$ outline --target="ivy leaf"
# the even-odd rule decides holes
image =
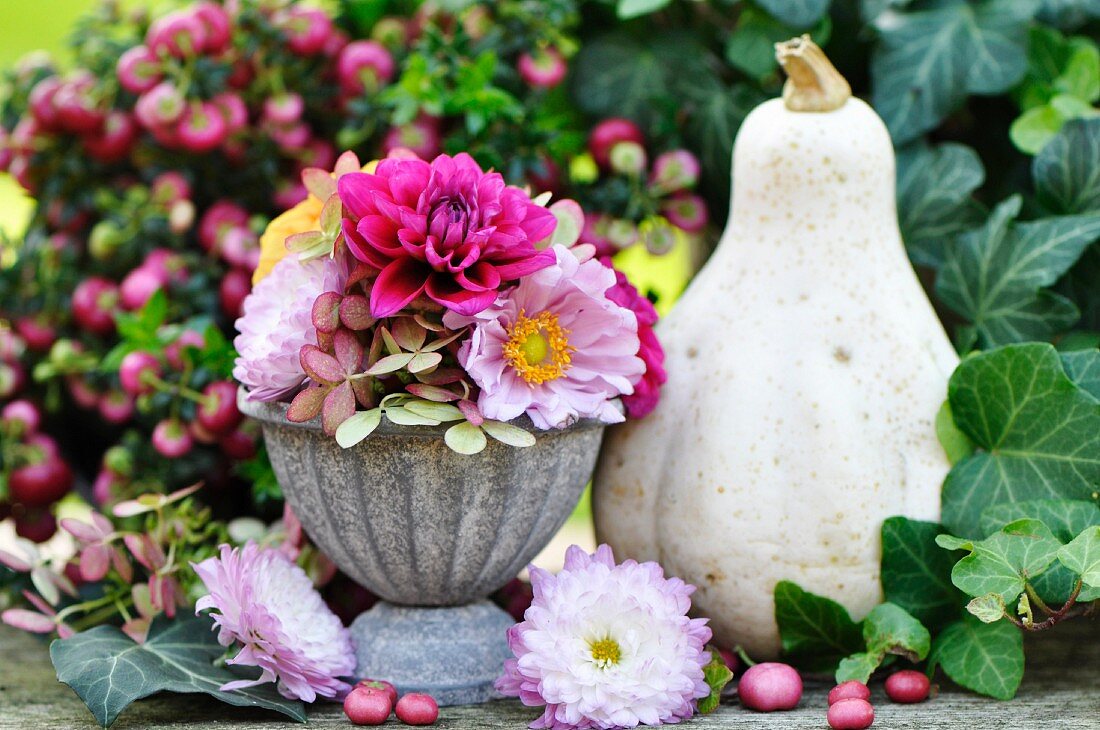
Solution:
[[[1011,523],[989,537],[979,541],[966,540],[946,535],[937,536],[937,544],[948,550],[964,549],[972,552],[956,564],[951,573],[952,582],[971,597],[978,597],[993,593],[1000,595],[1006,604],[1013,602],[1024,592],[1026,582],[1041,575],[1054,563],[1063,545],[1041,521],[1025,518]]]
[[[720,703],[722,690],[733,679],[733,673],[726,664],[718,650],[710,649],[711,661],[703,667],[704,678],[710,689],[710,694],[697,702],[697,709],[700,714],[707,714],[717,709]]]
[[[873,22],[879,33],[879,44],[872,57],[871,66],[874,105],[884,119],[896,143],[904,143],[937,126],[942,119],[961,105],[968,94],[995,94],[1004,92],[1016,84],[1027,70],[1027,28],[1038,7],[1038,0],[987,0],[971,3],[961,0],[944,0],[927,9],[901,10],[880,16]]]
[[[797,29],[804,29],[820,20],[829,8],[830,0],[757,0],[757,4],[777,19]]]
[[[1073,120],[1065,123],[1063,127],[1035,158],[1032,164],[1032,173],[1035,183],[1037,196],[1042,203],[1057,213],[1074,214],[1100,211],[1100,118]]]
[[[935,629],[958,617],[963,596],[950,580],[950,574],[955,561],[952,555],[936,546],[935,538],[943,531],[939,524],[900,517],[891,517],[884,521],[881,532],[882,550],[881,580],[886,600],[903,608],[926,626]]]
[[[944,258],[944,242],[954,235],[979,224],[983,217],[983,207],[972,198],[972,193],[983,183],[985,174],[981,161],[972,149],[962,144],[946,143],[932,147],[922,143],[913,143],[899,151],[897,157],[897,193],[900,229],[911,259],[917,264],[938,268]]]
[[[870,652],[897,655],[902,656],[914,663],[923,660],[929,653],[931,640],[929,632],[917,619],[898,605],[888,602],[876,606],[863,621],[862,629],[865,642]]]
[[[982,533],[988,536],[1001,530],[1005,525],[1021,519],[1028,518],[1041,521],[1061,543],[1068,543],[1088,527],[1100,524],[1100,505],[1089,501],[1075,500],[1033,500],[1024,502],[1009,502],[993,505],[984,510],[981,515]]]
[[[154,619],[145,644],[137,644],[115,627],[102,625],[50,644],[50,654],[59,680],[73,689],[103,727],[109,726],[127,706],[136,700],[163,691],[182,693],[204,693],[232,705],[275,710],[301,722],[307,720],[302,704],[282,697],[271,684],[225,692],[218,689],[221,685],[242,678],[224,667],[213,664],[225,651],[211,630],[212,622],[208,617],[183,617],[172,621],[161,615]]]
[[[943,523],[954,535],[973,536],[981,534],[981,512],[992,504],[1052,498],[1097,501],[1096,485],[1100,483],[1100,402],[1069,380],[1053,347],[1040,343],[1008,346],[964,359],[949,381],[949,396],[956,423],[980,449],[953,467],[944,484],[942,500]]]
[[[729,36],[725,50],[726,57],[729,62],[755,80],[759,81],[774,74],[778,68],[775,50],[775,43],[786,40],[799,33],[796,26],[749,6],[741,12],[734,30]],[[810,33],[814,41],[820,46],[824,46],[831,33],[831,20],[825,15]]]
[[[662,9],[669,4],[672,0],[618,0],[617,9],[618,17],[622,19],[630,19],[652,13]]]
[[[950,464],[954,465],[974,452],[974,445],[966,435],[955,424],[949,401],[944,401],[937,413],[934,424],[938,441],[943,448]]]
[[[1062,353],[1061,357],[1064,369],[1072,381],[1094,397],[1100,400],[1100,350],[1094,349]]]
[[[971,600],[967,605],[967,611],[984,623],[992,623],[998,621],[1005,616],[1006,608],[1006,604],[1003,597],[996,593],[990,593],[983,596],[977,597]]]
[[[583,47],[572,62],[572,98],[582,111],[597,117],[617,115],[632,118],[646,126],[655,119],[658,110],[653,102],[668,93],[667,69],[652,49],[625,35],[611,34],[594,40]]]
[[[853,621],[845,608],[833,600],[805,591],[793,582],[781,581],[775,586],[775,613],[784,654],[809,671],[833,671],[841,659],[864,648],[864,642],[858,625]]]
[[[933,671],[939,665],[956,684],[981,694],[1008,701],[1015,695],[1023,676],[1024,664],[1023,640],[1021,632],[1009,622],[984,623],[976,617],[968,614],[959,621],[952,624],[936,637],[930,654],[929,670]]]
[[[936,290],[945,304],[974,323],[978,343],[986,347],[1034,339],[1044,339],[1069,326],[1077,318],[1077,310],[1069,300],[1040,289],[1053,285],[1100,235],[1100,214],[1046,218],[1026,223],[1013,223],[1022,205],[1018,195],[999,204],[983,227],[959,236],[948,245],[944,263],[936,282]]]
[[[1082,602],[1100,599],[1100,526],[1093,526],[1086,529],[1072,541],[1060,550],[1057,557],[1061,564],[1074,573],[1079,575],[1084,587],[1079,598]]]

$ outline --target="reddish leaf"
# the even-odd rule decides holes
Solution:
[[[442,368],[428,373],[421,373],[417,375],[418,380],[425,384],[439,386],[448,385],[461,382],[465,376],[465,372],[457,368]]]
[[[485,420],[483,416],[475,403],[467,399],[462,399],[457,404],[458,408],[463,412],[469,422],[476,426],[480,426]]]
[[[155,572],[165,565],[166,557],[158,544],[148,535],[129,534],[123,537],[125,545],[136,560],[149,571]]]
[[[407,386],[406,390],[410,393],[426,400],[437,402],[452,402],[459,399],[460,395],[444,388],[420,383],[414,383]]]
[[[341,294],[334,292],[324,292],[314,302],[311,314],[312,324],[318,332],[333,333],[339,328],[340,320]]]
[[[0,615],[0,619],[6,624],[30,633],[47,634],[54,631],[55,625],[52,619],[39,613],[25,609],[14,608],[6,610]]]
[[[407,351],[417,351],[424,344],[427,334],[426,330],[415,322],[412,317],[401,317],[396,319],[391,329],[393,337],[400,347]]]
[[[328,435],[334,435],[339,425],[352,416],[355,412],[355,396],[350,382],[346,381],[340,385],[332,389],[325,398],[322,408],[322,429]]]
[[[65,518],[60,521],[60,525],[65,531],[70,533],[73,537],[82,542],[89,543],[99,541],[103,536],[97,527],[86,522],[70,518]]]
[[[378,270],[368,264],[359,262],[349,275],[346,287],[349,291],[355,285],[367,280],[377,275]]]
[[[321,411],[324,398],[329,389],[322,386],[313,386],[305,389],[297,394],[288,408],[287,417],[288,421],[300,423],[311,420],[317,416]]]
[[[0,564],[1,564],[16,572],[22,573],[29,572],[33,566],[23,558],[6,551],[0,549]]]
[[[301,348],[300,355],[300,362],[303,369],[313,380],[323,383],[336,384],[342,382],[345,378],[345,373],[339,362],[335,358],[312,345],[306,345]]]
[[[125,556],[122,551],[116,548],[112,548],[111,553],[111,561],[114,568],[124,583],[129,583],[133,578],[133,566]]]
[[[361,378],[355,378],[350,380],[357,402],[365,408],[370,409],[376,405],[372,385],[372,379],[363,377]]]
[[[80,575],[86,582],[95,582],[104,578],[109,570],[110,554],[109,548],[101,543],[95,543],[85,548],[80,555]]]
[[[334,334],[334,349],[336,358],[344,376],[355,374],[361,371],[364,349],[357,336],[349,330],[341,329]]]
[[[348,329],[359,331],[365,330],[371,327],[376,321],[370,314],[369,300],[361,295],[352,295],[342,298],[339,309],[339,319]]]
[[[319,168],[306,168],[301,175],[301,179],[303,184],[310,193],[319,200],[327,200],[336,190],[336,181],[330,172]]]
[[[338,178],[346,174],[353,172],[359,172],[362,166],[356,153],[350,151],[346,151],[340,155],[335,164],[334,171],[334,176]]]

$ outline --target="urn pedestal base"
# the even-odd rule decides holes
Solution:
[[[398,606],[382,601],[356,619],[350,628],[356,645],[357,664],[356,678],[382,679],[392,682],[400,693],[421,692],[432,695],[440,706],[466,705],[486,702],[501,697],[493,688],[493,683],[502,673],[504,661],[510,657],[506,633],[514,622],[508,614],[487,600],[454,607],[418,607]]]

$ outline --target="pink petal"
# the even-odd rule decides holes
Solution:
[[[424,292],[432,300],[461,315],[471,316],[485,310],[492,305],[496,298],[497,294],[496,290],[477,292],[468,291],[459,287],[452,278],[439,274],[434,274],[428,280]]]
[[[424,291],[426,278],[431,273],[424,265],[410,258],[395,260],[382,269],[371,290],[371,314],[377,319],[391,316],[405,307]]]
[[[556,264],[556,255],[552,249],[546,249],[526,258],[503,264],[496,264],[496,269],[502,280],[512,280],[522,278]]]

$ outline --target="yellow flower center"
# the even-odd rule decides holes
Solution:
[[[508,331],[509,339],[502,348],[505,360],[528,384],[537,385],[562,377],[571,365],[571,353],[576,350],[569,345],[568,337],[569,331],[561,327],[555,313],[543,312],[536,317],[528,318],[522,309],[516,321]]]
[[[617,641],[609,637],[602,639],[591,641],[589,645],[592,657],[596,664],[602,669],[612,665],[618,664],[621,658],[621,648]]]

